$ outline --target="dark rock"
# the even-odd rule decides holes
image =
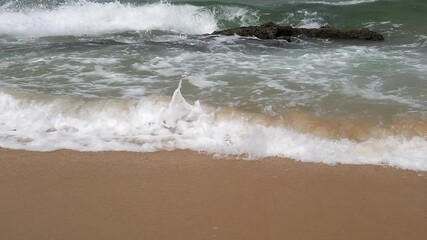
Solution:
[[[256,37],[262,39],[275,39],[279,37],[278,35],[279,31],[279,26],[271,22],[258,26],[252,26],[235,28],[226,30],[212,32],[214,33],[211,34],[228,35],[250,36]]]
[[[365,40],[380,41],[384,40],[384,37],[378,33],[365,28],[361,29],[352,29],[346,30],[333,28],[328,26],[315,29],[299,28],[294,28],[290,26],[284,26],[278,25],[272,22],[268,22],[259,26],[252,26],[235,28],[226,30],[216,31],[211,34],[227,35],[231,35],[248,36],[256,37],[260,39],[281,39],[279,38],[290,40],[291,37],[303,36],[312,38],[333,39],[356,39]]]

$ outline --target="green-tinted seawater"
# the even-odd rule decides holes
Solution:
[[[0,147],[49,150],[63,148],[82,150],[117,150],[150,151],[165,149],[186,148],[217,153],[265,156],[277,155],[313,161],[318,155],[330,162],[345,159],[348,151],[353,157],[348,162],[362,162],[366,159],[375,164],[384,161],[416,169],[416,163],[403,161],[405,155],[424,163],[427,133],[427,56],[426,2],[422,0],[264,1],[51,1],[21,1],[0,1],[0,138]],[[261,24],[270,21],[296,27],[314,28],[328,25],[339,28],[368,28],[382,33],[386,39],[380,42],[346,41],[294,38],[292,42],[230,36],[213,36],[208,34],[218,29]],[[175,91],[182,80],[181,92]],[[200,99],[201,107],[193,102]],[[397,145],[394,153],[389,151]]]

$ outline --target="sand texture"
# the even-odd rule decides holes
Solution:
[[[68,239],[90,240],[103,239],[171,239],[176,240],[217,239],[250,240],[279,239],[330,240],[335,239],[356,240],[380,239],[427,240],[427,173],[400,170],[388,167],[344,165],[331,166],[272,158],[254,161],[230,159],[218,159],[189,151],[180,151],[149,153],[110,152],[86,153],[71,151],[60,151],[45,153],[0,149],[0,239],[11,240],[29,239],[33,240]]]

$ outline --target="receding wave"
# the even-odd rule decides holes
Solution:
[[[216,154],[237,155],[248,158],[255,158],[271,156],[287,157],[302,161],[319,162],[330,164],[340,163],[359,164],[384,164],[406,169],[427,170],[427,145],[426,136],[416,134],[409,137],[398,134],[384,135],[380,137],[369,137],[364,140],[356,140],[349,138],[334,138],[322,136],[314,126],[314,120],[298,117],[299,125],[305,125],[306,132],[297,127],[273,120],[261,115],[255,115],[228,109],[220,109],[202,105],[197,101],[193,104],[186,102],[179,87],[170,100],[163,97],[149,97],[139,100],[99,99],[87,99],[71,97],[53,97],[24,93],[0,92],[0,147],[44,151],[50,151],[58,149],[71,149],[83,151],[123,150],[144,152],[161,150],[188,149]],[[340,130],[348,126],[349,131],[355,131],[356,125],[352,123],[338,123]],[[317,129],[327,126],[323,120]],[[288,117],[288,124],[298,116]],[[367,127],[361,125],[357,128]],[[306,119],[305,123],[300,119]]]

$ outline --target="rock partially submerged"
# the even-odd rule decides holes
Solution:
[[[332,39],[354,39],[376,41],[381,41],[385,38],[380,34],[374,31],[365,28],[359,29],[351,29],[347,30],[339,29],[328,27],[323,27],[315,29],[299,28],[294,28],[290,26],[284,26],[278,25],[272,22],[268,22],[259,26],[252,26],[235,28],[226,30],[216,31],[211,34],[226,35],[235,35],[252,37],[256,37],[260,39],[285,39],[289,41],[291,40],[291,37],[295,37],[302,36],[313,38]]]

